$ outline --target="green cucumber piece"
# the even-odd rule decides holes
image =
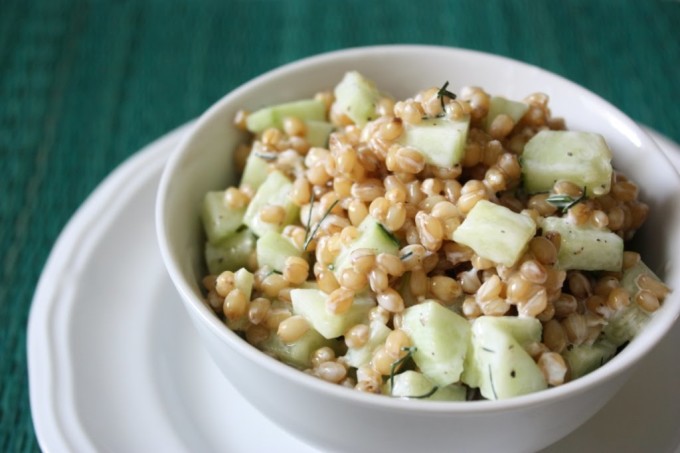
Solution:
[[[285,226],[294,222],[298,215],[299,209],[288,197],[293,185],[289,179],[284,174],[277,170],[270,173],[255,194],[248,206],[243,218],[243,221],[256,235],[261,236],[270,231],[281,232]],[[283,206],[286,213],[283,223],[277,225],[265,222],[260,219],[259,212],[267,204]]]
[[[340,314],[335,314],[331,313],[326,310],[326,302],[328,295],[321,290],[313,289],[293,289],[291,292],[291,297],[294,313],[303,316],[310,324],[314,329],[327,339],[336,338],[343,335],[348,329],[356,324],[362,323],[366,321],[368,317],[368,311],[376,305],[376,301],[368,295],[356,296],[352,305],[347,312]]]
[[[540,321],[534,318],[528,317],[506,316],[483,316],[479,322],[480,328],[492,328],[500,330],[511,336],[519,343],[521,347],[525,349],[530,345],[541,341],[542,337],[542,325]]]
[[[291,256],[300,257],[305,254],[293,244],[290,240],[278,233],[270,231],[261,236],[257,241],[256,250],[259,267],[267,266],[278,272],[283,272],[286,259]]]
[[[585,344],[573,346],[561,354],[569,366],[571,380],[581,377],[595,370],[611,359],[616,353],[616,346],[606,339],[597,341],[591,345]]]
[[[425,119],[416,125],[407,125],[399,141],[403,145],[415,148],[423,155],[426,163],[445,168],[451,168],[463,160],[465,152],[465,146],[469,124],[469,117],[463,120],[455,121],[442,118]]]
[[[245,294],[247,301],[251,298],[254,280],[254,275],[244,268],[241,268],[234,273],[235,288],[240,290]],[[250,326],[250,322],[247,316],[243,316],[237,319],[230,319],[225,317],[224,321],[229,329],[235,331],[245,331]]]
[[[357,125],[362,127],[368,122],[377,117],[376,108],[381,95],[374,83],[356,71],[351,71],[346,73],[341,81],[334,89],[335,98],[335,102],[333,107],[337,112],[345,115],[349,118]]]
[[[279,336],[275,333],[271,333],[267,339],[258,346],[258,348],[279,360],[296,368],[305,370],[312,367],[311,358],[312,353],[319,348],[327,346],[335,349],[337,342],[325,338],[313,329],[309,329],[303,336],[294,342],[290,343],[283,342]]]
[[[644,310],[635,302],[631,301],[630,305],[617,311],[610,316],[607,323],[604,327],[603,332],[604,337],[616,346],[620,346],[631,340],[646,326],[650,319],[650,313]]]
[[[251,299],[252,292],[254,281],[254,275],[245,268],[241,268],[234,273],[234,279],[235,287],[243,292],[247,300]]]
[[[465,387],[459,384],[453,384],[440,387],[421,373],[412,370],[408,370],[394,376],[393,381],[393,387],[391,387],[389,378],[383,387],[383,393],[392,397],[411,398],[436,401],[465,401],[467,392]]]
[[[426,301],[408,308],[403,312],[402,323],[402,328],[410,338],[415,349],[412,355],[414,361],[422,373],[439,386],[445,386],[458,381],[463,370],[463,366],[470,334],[469,321],[434,301]]]
[[[505,207],[486,200],[481,200],[474,206],[460,226],[454,231],[453,236],[454,241],[468,246],[474,250],[479,256],[510,267],[520,258],[526,249],[529,242],[536,232],[536,225],[533,219],[525,215],[516,213]]]
[[[578,226],[571,223],[568,218],[546,217],[542,222],[543,235],[550,231],[559,232],[561,239],[557,267],[565,270],[574,269],[594,271],[599,270],[619,272],[622,268],[624,245],[622,238],[607,229],[600,229],[590,226]]]
[[[305,137],[310,146],[326,148],[328,145],[329,136],[334,129],[334,125],[326,121],[318,121],[310,120],[306,122],[306,132]]]
[[[409,307],[418,303],[418,299],[413,293],[410,286],[411,272],[405,272],[401,278],[399,285],[398,291],[404,301],[405,306]]]
[[[243,218],[247,208],[238,209],[234,209],[227,206],[224,199],[225,191],[210,191],[205,194],[202,205],[201,216],[203,227],[209,242],[213,244],[218,244],[231,235],[243,224]]]
[[[250,114],[246,120],[246,126],[249,131],[258,134],[269,128],[283,129],[283,120],[287,117],[295,117],[303,121],[314,120],[320,121],[325,120],[326,114],[326,108],[323,101],[314,99],[306,99],[265,107]]]
[[[628,290],[632,298],[635,297],[641,289],[638,283],[638,279],[643,275],[663,284],[662,280],[641,260],[633,266],[625,270],[621,279],[621,286]]]
[[[353,367],[358,368],[369,363],[376,349],[382,345],[383,345],[387,337],[392,330],[384,324],[378,321],[374,321],[369,326],[369,337],[366,343],[362,346],[358,348],[349,348],[344,356],[346,363]]]
[[[226,270],[235,271],[248,266],[251,253],[255,251],[256,243],[256,238],[251,231],[246,228],[230,236],[218,245],[206,241],[204,252],[205,258],[209,273],[213,275],[217,275]]]
[[[488,131],[495,118],[501,114],[505,114],[508,116],[516,123],[522,118],[527,111],[529,107],[526,103],[511,100],[498,96],[493,96],[490,100],[490,106],[485,121],[485,129]]]
[[[333,265],[334,272],[337,278],[343,270],[351,266],[351,253],[355,250],[365,248],[374,250],[376,255],[382,253],[398,254],[399,250],[399,243],[393,235],[377,220],[369,215],[362,222],[358,228],[360,235],[353,241],[342,248]]]
[[[597,196],[609,193],[612,174],[612,153],[602,136],[594,133],[571,131],[557,131],[543,130],[530,139],[526,144],[520,160],[523,174],[524,187],[529,193],[544,192],[550,191],[556,182],[564,180],[569,181],[581,187],[585,187],[587,196]]]
[[[639,306],[635,301],[637,295],[641,288],[638,284],[638,279],[643,276],[662,282],[644,262],[640,261],[635,265],[624,271],[621,280],[621,286],[628,291],[631,297],[631,303],[626,307],[614,313],[609,317],[607,325],[604,326],[603,331],[604,337],[616,347],[620,346],[634,338],[649,322],[652,314]]]
[[[269,165],[266,160],[258,156],[256,149],[258,147],[254,147],[247,159],[241,179],[240,184],[241,187],[248,186],[254,190],[257,190],[267,178],[269,171]]]
[[[527,332],[519,338],[525,341],[532,339],[540,342],[542,329],[539,321],[534,318],[506,317],[500,318],[488,316],[481,316],[472,323],[469,351],[465,363],[465,370],[462,376],[462,381],[472,387],[478,387],[483,397],[492,400],[503,399],[530,393],[547,388],[547,384],[538,366],[514,335],[526,328]],[[500,322],[496,319],[508,318]],[[511,322],[518,325],[510,327]]]

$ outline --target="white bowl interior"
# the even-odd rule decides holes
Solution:
[[[203,115],[169,161],[160,184],[157,211],[159,240],[167,268],[199,329],[208,329],[230,348],[284,378],[298,380],[318,391],[341,396],[352,401],[398,410],[411,410],[399,401],[353,393],[315,380],[274,361],[249,346],[224,326],[202,303],[199,283],[204,271],[202,235],[198,214],[201,199],[206,191],[222,189],[232,181],[232,149],[245,138],[231,124],[237,110],[243,108],[252,111],[265,105],[312,96],[315,92],[332,88],[347,70],[357,70],[374,80],[380,88],[398,98],[408,97],[424,87],[439,86],[449,80],[449,89],[455,92],[465,85],[481,86],[490,93],[519,99],[538,91],[548,94],[553,115],[566,118],[568,129],[598,132],[603,135],[614,152],[614,166],[629,175],[641,187],[641,198],[651,205],[651,217],[634,242],[647,263],[674,288],[680,288],[680,266],[672,257],[680,250],[678,231],[680,224],[680,179],[670,163],[653,142],[634,122],[605,101],[584,89],[560,77],[535,67],[496,56],[457,49],[420,46],[382,46],[347,50],[318,56],[285,66],[259,77],[228,94]],[[603,378],[623,373],[666,333],[680,312],[680,298],[676,290],[668,299],[645,333],[636,339],[609,364],[585,377],[558,388],[501,402],[431,404],[417,401],[410,407],[436,411],[465,412],[506,409],[585,392]]]

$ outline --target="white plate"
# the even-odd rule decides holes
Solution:
[[[176,142],[190,125],[186,125],[145,148],[114,171],[82,205],[60,236],[46,264],[33,300],[28,329],[28,352],[31,410],[39,445],[47,452],[79,452],[100,451],[123,452],[237,452],[270,451],[303,453],[316,451],[271,423],[244,400],[221,375],[199,343],[165,270],[156,243],[153,214],[156,187],[165,161]],[[622,390],[601,412],[568,437],[544,451],[549,452],[596,451],[637,452],[641,451],[670,452],[680,446],[680,365],[676,352],[680,339],[679,323]],[[652,134],[673,160],[676,168],[680,168],[680,147],[657,134]]]

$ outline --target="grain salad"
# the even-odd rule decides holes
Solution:
[[[552,117],[547,96],[537,92],[515,101],[473,86],[453,90],[446,81],[399,101],[380,91],[374,82],[351,70],[328,92],[235,115],[234,124],[252,137],[234,151],[237,185],[205,194],[201,214],[206,236],[206,302],[229,327],[254,346],[281,361],[328,382],[367,392],[406,398],[441,400],[505,399],[559,385],[587,374],[609,360],[641,330],[670,291],[627,244],[647,218],[648,206],[638,198],[638,185],[612,167],[612,153],[603,137],[592,131],[567,131],[564,119]]]

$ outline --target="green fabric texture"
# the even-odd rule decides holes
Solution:
[[[0,321],[0,451],[19,452],[39,450],[30,415],[26,355],[26,326],[33,293],[43,265],[57,236],[75,210],[109,172],[144,145],[196,116],[227,92],[263,72],[300,58],[340,48],[389,43],[424,43],[468,48],[504,55],[546,68],[589,88],[637,120],[680,142],[680,31],[680,2],[653,0],[466,0],[418,2],[410,0],[376,1],[307,0],[293,1],[253,0],[198,1],[182,0],[115,1],[37,0],[5,0],[0,3]]]

